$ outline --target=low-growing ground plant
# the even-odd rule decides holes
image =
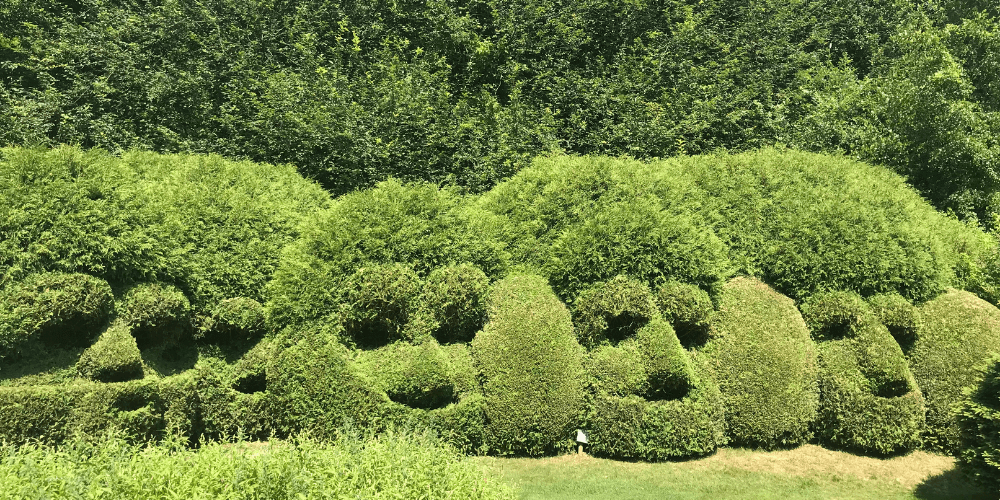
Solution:
[[[488,322],[470,345],[485,397],[486,426],[485,431],[486,445],[491,453],[502,455],[520,455],[537,456],[565,451],[572,446],[571,435],[581,411],[584,397],[582,364],[583,350],[575,338],[570,314],[543,277],[535,275],[513,275],[499,281],[492,287],[487,304]]]
[[[976,367],[986,361],[1000,344],[1000,311],[994,306],[970,293],[957,290],[950,291],[922,305],[920,310],[924,323],[921,333],[909,353],[910,367],[926,399],[927,411],[927,430],[924,440],[924,447],[951,453],[958,447],[958,428],[951,411],[953,405],[961,399],[962,389],[973,384],[977,375]]]
[[[306,437],[290,441],[274,441],[260,444],[212,442],[195,449],[185,449],[186,441],[177,439],[150,446],[132,443],[118,435],[106,435],[95,441],[73,440],[60,447],[2,445],[0,451],[0,499],[81,498],[99,491],[108,498],[127,499],[207,498],[226,499],[265,498],[269,499],[340,498],[514,499],[514,491],[428,432],[417,429],[391,429],[379,434],[361,434],[345,429],[329,441],[322,442]]]
[[[819,375],[820,405],[816,431],[819,441],[826,446],[875,455],[889,455],[907,452],[919,446],[925,422],[924,399],[900,346],[860,296],[852,292],[830,292],[815,295],[802,306],[803,314],[819,347],[820,371]]]
[[[707,357],[718,381],[724,402],[728,437],[736,445],[767,448],[790,447],[807,442],[812,436],[811,427],[816,418],[819,396],[817,386],[818,365],[816,347],[794,302],[758,280],[748,277],[738,277],[728,282],[723,288],[719,301],[719,308],[712,319],[708,341],[701,353]]]

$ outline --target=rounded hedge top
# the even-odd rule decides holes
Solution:
[[[308,224],[301,239],[289,248],[269,289],[268,307],[271,320],[277,325],[292,324],[317,318],[325,314],[342,282],[359,268],[370,265],[399,263],[409,266],[422,278],[438,267],[468,263],[475,265],[493,279],[502,275],[510,262],[504,235],[509,229],[503,219],[478,208],[453,189],[441,189],[432,184],[404,184],[390,179],[371,189],[352,193],[337,199],[330,209],[319,214]]]
[[[655,165],[617,159],[562,156],[537,159],[532,166],[484,195],[482,205],[494,213],[509,217],[517,226],[520,239],[512,245],[521,259],[540,267],[559,296],[568,301],[574,300],[579,291],[596,282],[608,280],[619,274],[631,275],[652,286],[671,280],[693,283],[710,290],[728,275],[728,260],[725,247],[713,232],[701,207],[704,203],[703,194],[683,175],[664,175]]]
[[[329,196],[314,183],[304,180],[292,167],[228,161],[217,156],[169,155],[133,151],[117,157],[98,150],[84,151],[71,147],[59,147],[52,150],[3,148],[0,161],[0,212],[5,214],[0,223],[0,287],[19,281],[29,274],[42,271],[76,272],[94,275],[115,285],[154,281],[172,282],[184,291],[198,311],[206,311],[225,298],[243,296],[261,300],[264,286],[277,266],[282,248],[297,234],[297,226],[315,211],[329,204]]]
[[[964,291],[951,290],[920,307],[925,325],[909,353],[911,369],[926,398],[928,434],[925,439],[926,446],[947,451],[953,451],[958,444],[958,430],[951,412],[951,406],[961,399],[961,389],[972,384],[976,376],[976,366],[987,360],[1000,344],[1000,310],[972,294]]]
[[[724,397],[730,438],[734,443],[769,448],[802,444],[811,437],[810,426],[815,419],[818,405],[817,375],[818,371],[816,347],[794,302],[754,278],[738,277],[723,286],[718,309],[711,324],[710,337],[703,351],[709,358]]]
[[[574,305],[574,320],[578,337],[583,345],[589,348],[608,343],[615,344],[634,335],[652,320],[660,318],[650,288],[640,281],[620,275],[609,281],[595,283],[579,294]]]
[[[917,301],[930,299],[948,287],[963,284],[955,272],[968,260],[978,261],[992,244],[983,232],[937,212],[898,176],[888,170],[841,157],[775,149],[768,149],[736,155],[710,155],[666,160],[661,167],[675,175],[691,176],[703,191],[700,199],[716,233],[728,247],[735,264],[749,274],[756,275],[790,298],[803,299],[817,292],[847,290],[866,296],[892,292]]]
[[[994,490],[1000,489],[1000,462],[997,458],[1000,447],[1000,355],[995,354],[989,361],[978,367],[972,384],[964,390],[960,406],[956,407],[956,418],[959,430],[960,442],[956,455],[959,460],[977,481]]]
[[[582,409],[583,395],[582,348],[575,339],[569,311],[553,292],[543,277],[530,275],[514,275],[496,283],[490,293],[487,308],[489,321],[471,344],[475,363],[480,373],[486,400],[486,443],[491,451],[503,455],[541,455],[563,450],[572,445],[569,439]]]

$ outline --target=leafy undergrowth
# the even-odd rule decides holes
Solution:
[[[148,446],[131,445],[118,436],[96,443],[78,440],[56,449],[30,445],[0,447],[0,499],[209,499],[324,499],[328,498],[429,499],[513,499],[513,489],[500,483],[484,466],[473,462],[428,434],[391,430],[376,437],[363,437],[348,433],[326,445],[304,437],[293,442],[277,441],[266,443],[210,443],[196,450],[186,449],[180,441]]]
[[[807,499],[876,500],[942,500],[946,499],[995,500],[999,497],[984,491],[973,484],[956,468],[952,458],[920,451],[889,459],[863,457],[824,449],[814,445],[805,445],[795,449],[769,452],[725,447],[708,458],[688,461],[655,463],[627,462],[599,459],[584,455],[571,455],[542,459],[518,459],[476,458],[478,462],[495,470],[508,484],[519,487],[523,499],[709,499],[716,500],[753,498],[758,499],[803,500]]]

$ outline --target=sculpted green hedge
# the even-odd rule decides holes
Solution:
[[[196,315],[207,315],[220,300],[241,296],[259,300],[278,263],[282,248],[298,234],[298,224],[329,203],[328,195],[316,185],[300,177],[292,167],[228,161],[216,156],[166,155],[135,151],[116,156],[97,150],[84,151],[70,146],[51,150],[7,148],[0,153],[0,212],[6,214],[0,224],[0,287],[10,287],[34,272],[82,273],[101,278],[116,288],[156,281],[172,284],[186,294]]]
[[[485,440],[490,451],[497,454],[538,456],[568,450],[572,445],[572,434],[581,412],[584,398],[582,361],[583,350],[576,340],[569,311],[553,292],[544,278],[533,275],[513,275],[497,282],[491,290],[487,304],[488,322],[470,345],[475,365],[480,375],[485,398],[486,425]]]
[[[83,352],[76,366],[81,377],[101,382],[122,382],[143,377],[143,371],[141,353],[129,327],[121,323],[116,323],[102,334],[96,343]]]
[[[819,346],[820,358],[820,409],[816,429],[820,442],[831,447],[878,455],[890,455],[909,451],[920,445],[920,438],[925,422],[924,399],[900,346],[859,295],[849,292],[831,292],[816,295],[802,306],[803,313]]]
[[[28,276],[25,280],[0,291],[0,357],[15,355],[31,341],[41,342],[42,346],[83,347],[90,345],[107,321],[113,311],[114,299],[110,286],[101,279],[82,274],[52,273],[40,273]]]
[[[994,490],[1000,489],[1000,356],[994,354],[988,361],[976,367],[976,373],[971,384],[963,390],[963,395],[955,411],[958,442],[955,448],[957,458],[973,476],[977,481]]]
[[[584,421],[591,452],[597,455],[631,459],[660,460],[708,454],[726,442],[723,403],[716,383],[710,376],[704,364],[687,352],[655,306],[654,297],[646,284],[619,275],[608,282],[598,283],[582,292],[575,304],[577,334],[589,349],[584,364],[587,380],[587,400]]]
[[[723,287],[717,311],[712,321],[708,341],[702,351],[714,371],[724,402],[728,436],[737,445],[771,448],[795,446],[807,442],[812,436],[811,427],[816,418],[818,402],[817,378],[818,372],[816,347],[793,301],[753,278],[741,277],[732,280]]]
[[[924,326],[910,353],[910,366],[926,399],[927,409],[927,434],[924,445],[930,448],[951,452],[958,446],[958,428],[951,411],[952,405],[961,399],[963,388],[972,385],[977,375],[976,367],[986,361],[1000,344],[1000,310],[970,293],[955,290],[950,291],[921,306],[920,310],[924,320]]]

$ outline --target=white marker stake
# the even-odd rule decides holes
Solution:
[[[577,435],[576,440],[578,444],[578,454],[583,454],[583,444],[589,444],[587,437],[584,431],[580,429],[577,429]]]

